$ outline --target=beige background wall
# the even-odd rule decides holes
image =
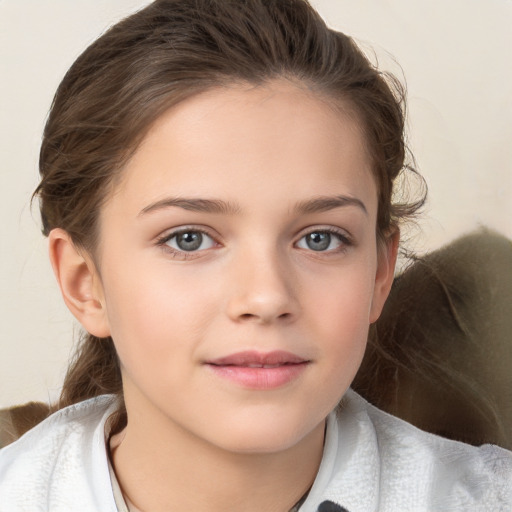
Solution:
[[[431,249],[479,225],[488,225],[512,238],[512,30],[512,0],[312,0],[329,23],[353,36],[367,48],[373,47],[382,66],[399,74],[403,72],[390,55],[400,63],[408,83],[411,144],[430,189],[430,201],[414,245],[420,251]],[[56,399],[72,344],[74,323],[61,302],[46,256],[46,244],[40,235],[37,208],[30,209],[30,195],[37,183],[37,155],[43,123],[55,89],[65,71],[86,45],[114,21],[148,2],[138,0],[0,0],[0,283],[0,407],[33,399]]]

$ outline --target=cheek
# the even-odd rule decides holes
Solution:
[[[367,271],[357,271],[354,267],[351,272],[341,272],[329,280],[329,286],[322,292],[311,296],[309,308],[309,321],[314,324],[317,338],[317,344],[322,352],[327,372],[326,378],[348,386],[358,369],[365,351],[370,322],[369,318],[373,295],[373,284],[372,273]]]
[[[356,264],[335,269],[318,279],[313,276],[310,282],[304,283],[304,289],[314,291],[309,294],[309,304],[308,309],[312,318],[318,319],[318,324],[330,332],[328,337],[339,336],[348,340],[350,339],[349,333],[367,330],[370,323],[370,314],[373,297],[375,280],[374,265],[370,262],[364,262],[358,261]]]
[[[104,284],[107,312],[111,333],[122,363],[126,365],[132,359],[169,363],[171,359],[179,357],[180,351],[193,351],[200,341],[200,337],[215,316],[219,303],[217,289],[197,273],[186,272],[182,267],[163,262],[153,262],[137,261],[125,259],[123,263],[110,266],[105,272],[109,280]]]

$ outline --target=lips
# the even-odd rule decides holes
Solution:
[[[237,353],[210,361],[207,364],[222,366],[260,367],[276,367],[288,364],[298,364],[305,363],[306,360],[292,353],[284,351],[275,351],[268,353],[261,353],[254,351],[243,352]]]
[[[284,351],[275,351],[267,353],[262,353],[254,351],[246,351],[208,361],[205,363],[216,375],[234,382],[246,388],[263,390],[281,387],[295,380],[304,372],[310,361],[292,353]]]

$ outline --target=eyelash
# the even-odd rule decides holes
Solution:
[[[216,240],[207,230],[197,227],[187,226],[162,236],[156,240],[156,245],[166,252],[170,254],[174,257],[186,260],[194,258],[207,249],[191,251],[186,251],[178,250],[169,246],[168,242],[181,234],[190,233],[200,233],[206,236],[212,240],[214,244],[219,245]],[[343,253],[354,244],[350,236],[343,231],[332,227],[316,228],[302,233],[297,241],[294,244],[295,248],[299,242],[309,235],[314,233],[334,235],[340,242],[340,247],[324,251],[316,251],[312,249],[307,249],[299,248],[314,254],[330,255]]]
[[[197,255],[206,249],[199,251],[186,251],[178,250],[169,246],[168,242],[181,234],[190,233],[200,233],[210,238],[217,246],[218,244],[215,238],[207,230],[197,227],[188,226],[186,227],[180,228],[160,237],[156,241],[156,245],[160,247],[165,252],[172,255],[173,257],[185,260],[191,259],[198,256]]]
[[[315,255],[320,255],[325,256],[342,254],[348,250],[354,243],[353,239],[343,230],[332,227],[316,227],[314,228],[302,233],[298,241],[293,245],[296,245],[307,236],[315,233],[328,234],[337,238],[340,243],[340,247],[324,251],[316,251],[312,249],[303,249]]]

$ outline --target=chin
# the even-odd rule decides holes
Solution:
[[[299,444],[315,434],[321,425],[322,437],[324,421],[322,418],[319,422],[312,422],[311,418],[301,421],[294,421],[290,419],[271,417],[261,415],[251,421],[241,421],[232,423],[224,430],[222,438],[219,437],[216,444],[227,451],[242,454],[270,454],[285,451]]]

